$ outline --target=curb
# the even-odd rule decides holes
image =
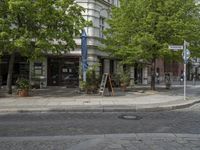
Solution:
[[[181,109],[189,107],[198,103],[200,103],[200,99],[196,100],[189,100],[185,102],[179,103],[181,102],[174,104],[165,104],[147,105],[149,104],[143,105],[134,105],[128,106],[120,105],[112,106],[114,105],[98,106],[94,105],[88,106],[70,106],[57,108],[55,107],[51,107],[46,108],[44,107],[38,108],[31,107],[33,108],[9,108],[1,109],[0,107],[0,113],[30,113],[39,112],[37,113],[46,112],[66,112],[71,113],[75,112],[76,113],[92,112],[96,113],[94,112],[151,112],[168,111],[177,109]]]

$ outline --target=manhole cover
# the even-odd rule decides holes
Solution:
[[[138,120],[142,119],[142,117],[135,115],[121,115],[117,118],[129,120]]]

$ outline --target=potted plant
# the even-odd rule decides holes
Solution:
[[[88,68],[86,74],[86,78],[85,87],[86,93],[90,94],[88,93],[94,94],[92,93],[97,93],[98,89],[99,78],[97,77],[96,73],[96,69],[98,64],[91,66],[91,68]]]
[[[130,78],[128,73],[124,73],[120,74],[120,85],[122,90],[125,91],[127,86],[128,86],[130,82]]]
[[[17,89],[17,94],[22,97],[25,97],[29,95],[29,91],[30,85],[29,80],[22,78],[21,79],[17,79],[16,83]]]
[[[85,91],[86,89],[86,85],[87,87],[86,82],[87,81],[80,81],[80,86],[79,84],[80,91]]]

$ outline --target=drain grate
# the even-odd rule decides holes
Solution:
[[[141,120],[143,118],[141,116],[133,115],[121,115],[117,118],[128,120]]]

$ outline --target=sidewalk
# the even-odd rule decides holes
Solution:
[[[162,88],[162,90],[158,91],[144,90],[140,90],[138,87],[137,90],[130,90],[127,92],[123,92],[119,89],[115,89],[115,96],[108,96],[92,95],[80,94],[77,89],[67,89],[64,87],[52,87],[47,89],[43,89],[33,90],[30,97],[24,97],[10,96],[0,97],[0,112],[42,112],[53,111],[76,112],[111,112],[122,111],[126,112],[147,111],[159,111],[170,110],[188,107],[199,102],[200,102],[200,98],[194,97],[189,97],[184,101],[182,95],[173,94],[174,92],[170,92]],[[177,86],[174,90],[178,90]],[[141,88],[144,89],[144,87]]]

